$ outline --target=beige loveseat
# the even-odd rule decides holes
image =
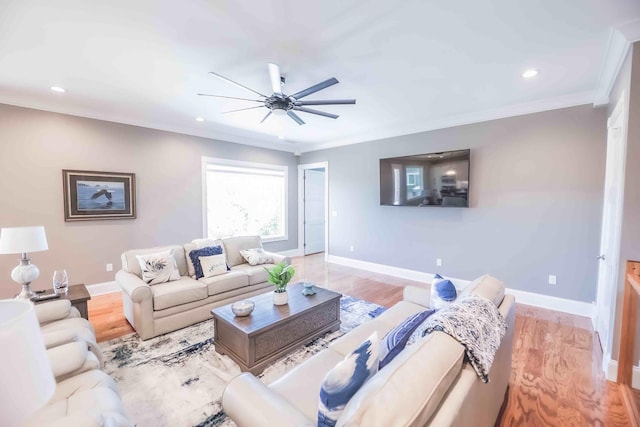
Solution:
[[[507,323],[507,331],[496,354],[489,374],[490,382],[486,384],[480,380],[471,366],[464,361],[464,349],[456,340],[441,332],[431,333],[403,351],[368,381],[351,399],[337,422],[337,426],[398,427],[404,426],[473,427],[493,427],[505,398],[510,376],[515,310],[514,297],[504,294],[504,284],[489,276],[484,276],[470,285],[474,287],[472,292],[485,296],[494,302]],[[268,386],[249,373],[240,374],[229,383],[224,392],[222,403],[225,411],[239,427],[261,427],[274,426],[285,427],[316,426],[320,386],[325,374],[375,331],[381,337],[409,316],[423,310],[428,306],[430,291],[422,288],[406,287],[403,300],[375,319],[361,325],[332,343],[325,349]]]
[[[187,244],[126,251],[121,255],[122,269],[116,273],[116,281],[122,289],[123,305],[125,317],[144,340],[200,322],[211,318],[210,310],[215,307],[269,291],[271,286],[267,281],[268,275],[264,268],[274,266],[270,264],[252,266],[246,263],[239,250],[262,248],[262,242],[259,236],[243,236],[217,240],[199,239]],[[145,255],[165,251],[172,248],[180,274],[180,279],[159,284],[149,285],[141,279],[141,268],[135,255]],[[189,252],[195,249],[218,245],[222,246],[230,271],[220,275],[196,280],[193,266],[187,259]],[[276,263],[283,261],[290,263],[290,258],[274,253],[268,253]]]

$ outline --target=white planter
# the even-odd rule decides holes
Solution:
[[[274,291],[273,294],[273,304],[276,305],[286,305],[288,302],[288,292],[281,292],[279,293]]]

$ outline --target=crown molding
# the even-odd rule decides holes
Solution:
[[[0,104],[4,104],[19,107],[97,120],[175,133],[226,142],[230,142],[245,145],[268,149],[295,153],[298,149],[297,145],[292,145],[292,143],[282,142],[271,136],[248,131],[244,131],[237,133],[216,129],[198,129],[188,126],[171,124],[142,120],[131,120],[125,117],[121,117],[116,114],[106,114],[91,112],[81,112],[73,108],[66,108],[55,105],[54,106],[35,103],[27,103],[0,96]]]
[[[631,46],[629,39],[621,31],[611,28],[606,52],[602,63],[595,96],[593,101],[594,107],[606,105],[609,103],[609,96],[627,54]]]
[[[638,19],[618,26],[617,28],[627,40],[631,43],[638,41],[640,41],[640,19]]]
[[[433,120],[417,120],[380,131],[375,129],[366,133],[351,137],[325,143],[300,143],[296,146],[300,153],[308,152],[394,137],[441,129],[506,118],[588,104],[592,104],[594,97],[594,92],[589,91],[531,102],[511,105],[499,108],[470,113],[455,115]]]

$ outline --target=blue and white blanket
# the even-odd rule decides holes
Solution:
[[[448,306],[436,312],[418,327],[409,340],[409,344],[434,331],[441,331],[455,339],[465,348],[465,353],[470,363],[480,378],[485,383],[489,382],[488,374],[502,339],[506,332],[507,326],[504,319],[494,304],[490,300],[474,294],[464,296]]]

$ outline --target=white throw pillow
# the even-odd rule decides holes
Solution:
[[[200,256],[199,259],[202,267],[202,271],[205,278],[206,278],[223,274],[227,272],[226,258],[224,254],[217,255],[205,256]]]
[[[240,249],[240,253],[245,260],[252,266],[264,264],[273,263],[274,261],[270,254],[269,256],[262,248],[251,248],[253,249],[241,250]]]
[[[173,249],[167,251],[144,255],[135,255],[138,261],[142,272],[142,280],[149,285],[158,284],[181,279],[176,261],[173,253]]]

